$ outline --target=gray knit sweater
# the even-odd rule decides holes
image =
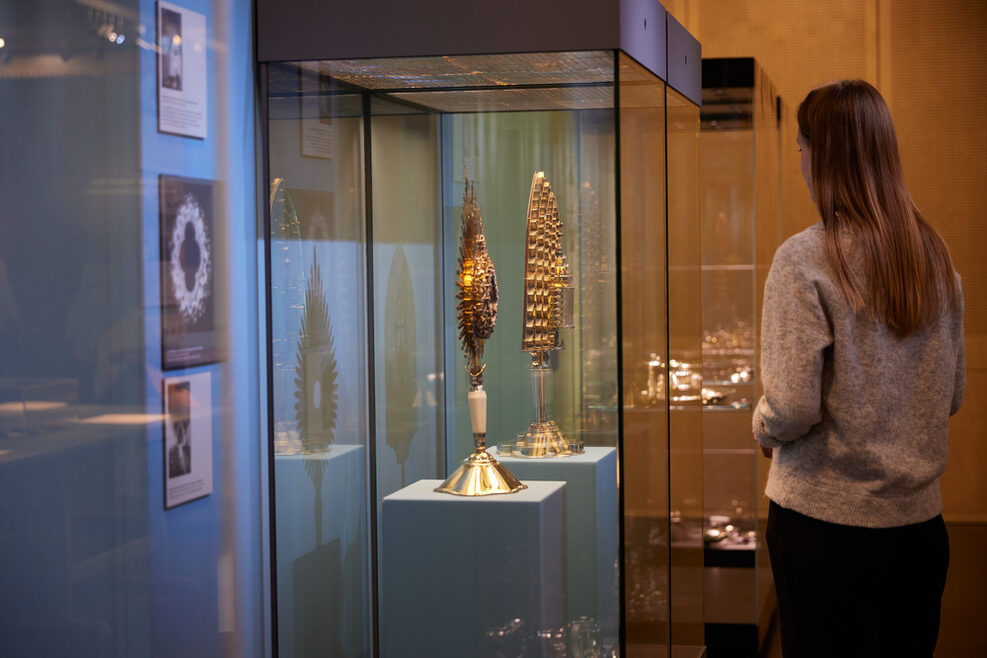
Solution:
[[[765,287],[762,320],[761,374],[764,392],[753,414],[753,432],[760,445],[775,449],[765,495],[783,507],[829,522],[866,527],[892,527],[925,521],[942,512],[938,478],[946,466],[948,419],[961,405],[965,383],[962,317],[962,298],[957,309],[943,312],[935,324],[903,339],[861,314],[854,314],[837,287],[827,260],[823,225],[821,221],[787,240],[776,252]]]

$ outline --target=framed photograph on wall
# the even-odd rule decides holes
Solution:
[[[164,378],[162,387],[164,426],[163,436],[164,492],[164,508],[168,509],[210,495],[213,489],[212,466],[212,430],[211,373],[205,372],[194,374]]]
[[[162,369],[167,370],[220,362],[222,347],[217,322],[217,275],[220,270],[216,255],[223,252],[219,247],[214,214],[219,203],[217,182],[161,175],[159,179],[161,290],[161,325]]]
[[[300,111],[300,149],[302,157],[330,160],[333,156],[335,135],[332,117],[332,108],[333,98],[327,70],[321,67],[318,73],[304,68],[299,70],[301,94],[299,95]]]
[[[208,103],[207,96],[207,36],[205,15],[159,0],[157,9],[158,81],[157,89],[158,105],[158,132],[203,139],[207,136]]]

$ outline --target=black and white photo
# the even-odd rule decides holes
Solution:
[[[159,0],[157,15],[157,51],[158,81],[157,90],[158,132],[202,139],[207,137],[208,106],[207,71],[207,59],[208,45],[205,15]]]
[[[211,373],[205,372],[195,374],[166,378],[162,384],[163,404],[163,430],[164,492],[166,509],[209,495],[212,491],[212,428]]]
[[[167,393],[168,405],[167,422],[170,423],[172,440],[167,447],[168,478],[171,479],[191,473],[191,431],[190,402],[189,398],[190,384],[187,380],[169,384]]]
[[[182,91],[182,44],[181,13],[162,7],[161,12],[161,36],[160,45],[162,62],[161,63],[161,86],[178,91]]]

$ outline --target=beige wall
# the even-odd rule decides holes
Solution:
[[[876,85],[888,100],[898,131],[906,177],[917,205],[947,240],[963,282],[966,305],[967,391],[964,406],[951,423],[949,464],[942,483],[946,519],[987,522],[987,482],[981,474],[987,471],[987,267],[987,232],[981,226],[987,193],[987,132],[982,105],[987,92],[987,6],[982,0],[822,0],[812,3],[784,0],[665,0],[666,7],[703,45],[703,57],[757,57],[791,113],[811,87],[841,77],[860,77]],[[816,221],[817,215],[801,183],[793,133],[783,163],[785,228],[788,235]]]

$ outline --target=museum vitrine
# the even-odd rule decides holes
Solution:
[[[669,406],[669,477],[672,632],[677,644],[705,645],[702,605],[703,574],[703,521],[702,384],[695,377],[681,378],[678,373],[689,364],[701,364],[702,332],[701,230],[695,230],[700,220],[700,107],[675,89],[668,88],[666,96],[668,162],[676,164],[668,169],[668,295],[669,379],[671,391]]]
[[[680,194],[696,196],[675,214],[684,229],[698,213],[698,43],[691,55],[696,79],[690,97],[665,83],[665,11],[649,4],[638,29],[651,40],[634,58],[621,48],[529,50],[480,55],[468,54],[299,59],[263,65],[269,204],[270,383],[273,620],[278,655],[370,655],[617,656],[634,644],[666,656],[674,643],[701,646],[701,637],[676,632],[673,609],[701,621],[702,585],[677,598],[673,570],[669,480],[670,359],[669,250],[667,171],[678,166],[665,151],[669,107],[684,118]],[[692,361],[699,353],[698,240],[681,252],[696,290],[686,296],[696,320],[675,330],[693,335]],[[678,440],[694,490],[701,480],[700,426],[686,422]],[[506,488],[483,481],[492,471],[462,461],[477,454],[500,465]],[[697,551],[701,546],[699,490],[686,498]]]
[[[759,366],[759,327],[763,286],[774,252],[781,240],[780,194],[781,190],[779,126],[781,107],[773,85],[753,58],[703,59],[703,98],[701,135],[702,227],[702,389],[703,409],[705,613],[709,651],[724,650],[754,655],[764,637],[774,606],[770,567],[763,539],[768,505],[763,493],[769,462],[760,455],[751,433],[752,410],[760,395]]]

